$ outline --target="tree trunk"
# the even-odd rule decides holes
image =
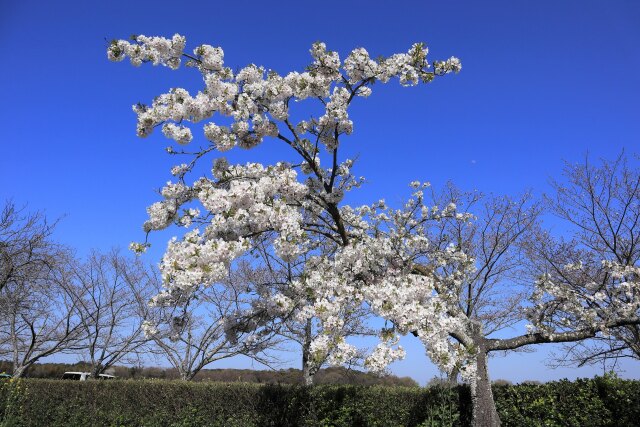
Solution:
[[[491,384],[488,373],[488,356],[487,351],[482,345],[478,350],[476,357],[477,369],[476,377],[471,384],[472,410],[472,426],[477,427],[500,427],[500,420],[496,408],[491,387]]]
[[[447,379],[447,381],[450,386],[454,386],[458,385],[458,381],[459,371],[458,367],[454,367],[452,371],[448,374]]]
[[[311,367],[310,367],[308,363],[304,363],[303,368],[303,378],[305,386],[309,386],[313,385],[314,382],[314,378],[315,374],[311,371],[313,371]]]
[[[311,319],[308,319],[305,326],[305,334],[303,347],[302,352],[302,364],[303,380],[305,385],[309,386],[313,385],[314,381],[314,377],[317,370],[312,366],[312,362],[310,358],[311,330]]]
[[[14,365],[14,370],[13,368],[12,376],[14,379],[23,377],[28,366],[18,366]]]
[[[96,364],[92,367],[91,374],[91,378],[96,379],[98,379],[100,374],[102,374],[104,371],[104,367],[100,364]]]
[[[184,381],[192,381],[196,374],[196,372],[191,371],[187,370],[179,370],[180,379]]]

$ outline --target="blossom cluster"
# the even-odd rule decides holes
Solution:
[[[273,243],[277,254],[283,259],[294,259],[304,248],[304,234],[301,224],[300,204],[307,194],[307,187],[297,181],[297,173],[284,163],[268,167],[253,163],[232,166],[219,161],[213,169],[214,180],[202,177],[191,186],[187,186],[180,182],[167,184],[161,191],[166,200],[153,204],[148,210],[150,218],[145,224],[145,230],[155,230],[166,228],[173,221],[182,226],[203,225],[205,229],[193,228],[180,239],[174,238],[169,243],[161,264],[164,282],[168,290],[154,301],[161,303],[176,289],[182,292],[193,290],[202,285],[213,285],[228,276],[228,266],[251,248],[251,237],[267,232],[278,233]],[[197,202],[206,210],[208,219],[201,225],[199,209],[185,208],[181,217],[176,212],[187,202]]]
[[[139,66],[145,62],[150,62],[154,65],[165,65],[173,69],[177,69],[180,65],[184,49],[186,45],[186,40],[182,35],[175,34],[170,40],[162,37],[149,37],[142,35],[131,37],[134,39],[134,43],[124,40],[113,40],[107,50],[107,54],[110,61],[121,61],[128,57],[134,66]]]
[[[625,265],[609,260],[602,260],[599,267],[590,262],[578,262],[565,265],[562,275],[543,274],[537,282],[535,291],[532,296],[532,305],[527,312],[530,320],[529,331],[551,335],[571,329],[593,329],[606,335],[611,324],[622,319],[638,318],[640,311],[640,267]]]
[[[320,320],[325,335],[319,335],[317,347],[324,349],[332,345],[331,351],[338,360],[342,350],[335,345],[337,336],[342,326],[345,313],[365,303],[376,316],[387,321],[393,327],[380,330],[380,343],[365,362],[368,369],[382,371],[390,363],[404,355],[401,347],[396,347],[398,335],[415,333],[424,344],[428,354],[443,370],[450,371],[455,367],[464,367],[462,373],[471,375],[474,371],[470,350],[450,338],[452,333],[465,334],[472,326],[464,314],[459,312],[457,298],[452,297],[464,282],[465,276],[473,272],[473,260],[457,248],[449,246],[442,250],[435,248],[427,237],[430,227],[445,218],[468,222],[469,215],[458,212],[453,204],[441,209],[436,206],[425,206],[419,189],[402,209],[392,210],[381,203],[351,211],[351,216],[345,214],[344,218],[360,217],[359,227],[350,230],[354,238],[351,244],[341,248],[330,257],[317,257],[307,261],[303,284],[297,282],[296,286],[312,290],[314,300],[305,307],[305,314]],[[456,265],[455,269],[446,270],[442,267]],[[429,266],[417,272],[416,266]],[[419,182],[414,188],[424,188]]]
[[[407,52],[373,60],[364,48],[354,49],[342,62],[337,52],[329,51],[324,43],[315,43],[311,48],[312,63],[302,72],[291,72],[285,75],[251,64],[234,72],[224,66],[222,49],[207,45],[196,47],[186,64],[199,70],[205,86],[194,95],[179,87],[155,98],[151,105],[135,105],[138,136],[148,136],[160,125],[165,136],[184,146],[195,138],[191,124],[208,121],[201,126],[210,147],[195,152],[195,161],[213,149],[225,152],[237,146],[252,149],[268,137],[279,139],[296,153],[296,166],[284,163],[266,167],[259,164],[233,165],[217,160],[212,171],[213,178],[203,177],[188,186],[183,179],[193,163],[178,165],[171,170],[180,182],[167,184],[162,191],[163,200],[148,207],[149,218],[144,227],[146,231],[163,229],[173,224],[189,228],[182,238],[170,240],[161,264],[165,290],[153,300],[158,305],[175,303],[181,296],[224,280],[232,263],[258,246],[268,244],[267,254],[288,263],[305,258],[303,273],[291,281],[289,291],[265,294],[258,308],[272,312],[294,310],[297,321],[316,319],[320,329],[310,346],[315,358],[341,364],[355,357],[355,348],[344,340],[345,319],[365,306],[392,326],[380,331],[380,343],[365,363],[370,369],[379,370],[405,354],[397,345],[397,335],[415,332],[425,344],[429,353],[447,370],[466,354],[450,340],[450,332],[468,327],[456,313],[447,291],[459,285],[472,262],[456,246],[442,250],[432,247],[427,236],[430,224],[451,217],[463,221],[469,218],[451,205],[443,208],[423,205],[422,184],[414,184],[415,194],[401,210],[390,210],[383,202],[355,208],[342,204],[345,193],[361,185],[364,180],[351,175],[352,161],[340,161],[338,154],[342,136],[354,132],[348,109],[354,99],[368,97],[375,82],[385,83],[396,77],[404,87],[432,81],[436,76],[461,71],[457,58],[429,63],[427,47],[415,43]],[[171,40],[138,36],[134,43],[115,41],[107,52],[110,60],[120,61],[128,56],[135,65],[147,62],[177,68],[184,48],[184,39],[177,35]],[[293,123],[288,106],[306,99],[319,101],[324,111],[317,117]],[[321,169],[319,144],[329,152],[329,168]],[[462,267],[453,272],[443,268],[451,263]],[[295,168],[299,167],[307,179],[301,183]],[[223,120],[211,121],[217,113]]]
[[[402,85],[415,85],[421,82],[429,82],[437,75],[460,72],[460,61],[456,58],[433,62],[433,67],[427,60],[428,49],[422,44],[414,44],[407,53],[396,54],[389,57],[373,60],[364,48],[354,49],[342,63],[338,54],[327,49],[325,43],[317,42],[310,49],[313,61],[305,72],[291,72],[284,76],[251,64],[234,73],[224,65],[224,53],[221,48],[208,45],[197,46],[187,64],[196,67],[201,72],[205,87],[194,96],[184,89],[175,89],[156,98],[150,106],[136,105],[134,110],[138,116],[138,136],[148,136],[157,125],[162,125],[163,134],[181,144],[188,144],[192,139],[192,133],[185,123],[196,123],[211,117],[216,113],[234,119],[231,127],[210,122],[204,126],[205,136],[219,149],[224,151],[238,145],[247,149],[257,145],[267,136],[276,136],[279,132],[278,124],[289,126],[289,100],[323,99],[326,114],[307,122],[303,121],[295,126],[301,133],[294,138],[297,144],[305,132],[317,136],[329,150],[336,148],[339,135],[353,132],[353,123],[349,119],[347,108],[354,96],[365,97],[371,95],[371,85],[377,81],[385,83],[396,76]],[[134,42],[114,40],[107,50],[109,60],[121,61],[128,56],[135,66],[145,62],[166,65],[173,69],[178,68],[184,54],[185,38],[177,34],[171,38],[136,36]]]

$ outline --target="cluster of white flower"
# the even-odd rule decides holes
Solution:
[[[172,223],[176,214],[176,206],[169,201],[165,201],[161,202],[157,202],[147,208],[147,212],[150,219],[145,222],[143,227],[145,231],[160,230],[165,228]]]
[[[449,371],[456,367],[464,367],[463,374],[473,373],[471,350],[450,339],[452,333],[465,334],[472,326],[464,314],[459,312],[456,290],[463,284],[465,276],[474,272],[473,260],[451,245],[440,251],[431,247],[426,236],[428,227],[445,217],[467,222],[468,216],[457,212],[452,204],[442,210],[431,208],[425,209],[418,191],[406,205],[410,208],[395,211],[386,208],[379,212],[382,202],[373,207],[359,209],[359,215],[366,214],[370,220],[363,225],[356,241],[340,249],[330,258],[318,258],[308,262],[305,274],[305,286],[313,290],[315,301],[306,309],[306,315],[319,319],[325,332],[330,336],[340,329],[344,312],[366,302],[373,313],[391,323],[393,334],[416,333],[424,344],[428,354],[443,370]],[[393,350],[387,330],[382,332],[380,345],[367,361],[369,369],[379,370],[403,354],[401,350]],[[415,266],[423,262],[431,266],[428,273],[416,273]],[[442,267],[451,265],[458,266],[448,273]],[[328,338],[321,335],[319,346],[325,345]],[[340,348],[332,348],[335,357],[339,357]],[[422,215],[426,210],[430,215]]]
[[[215,47],[204,44],[194,49],[193,53],[199,57],[201,62],[200,65],[206,70],[210,72],[225,73],[229,72],[224,67],[224,51],[219,47]]]
[[[384,60],[381,79],[383,82],[395,76],[398,76],[401,84],[406,86],[415,85],[422,81],[426,82],[430,81],[434,75],[425,71],[430,67],[426,59],[428,50],[423,44],[418,43],[413,45],[407,53],[403,54],[396,54]]]
[[[138,136],[143,137],[150,135],[156,126],[164,123],[169,120],[176,122],[198,122],[212,115],[211,106],[212,102],[216,104],[226,105],[224,98],[217,98],[213,101],[205,94],[200,92],[193,98],[186,89],[176,88],[165,94],[161,95],[154,100],[151,106],[147,106],[138,104],[133,107],[134,112],[138,115],[137,128],[137,132]],[[166,136],[172,139],[176,139],[173,135],[172,131],[163,126],[163,130]],[[180,129],[180,135],[185,134],[187,129],[185,125],[175,126],[176,130]],[[190,142],[181,141],[182,144]],[[172,133],[167,135],[167,131]]]
[[[140,105],[133,107],[138,116],[138,136],[147,136],[160,124],[166,137],[187,145],[193,137],[187,125],[211,118],[216,113],[231,120],[230,124],[205,123],[204,135],[218,151],[254,147],[266,137],[277,137],[293,148],[307,181],[301,184],[293,167],[283,163],[268,167],[253,163],[233,166],[219,160],[213,167],[214,180],[202,177],[191,186],[170,183],[163,190],[164,200],[151,206],[145,230],[156,230],[175,224],[191,227],[196,218],[203,231],[194,229],[169,243],[161,265],[166,290],[153,301],[158,304],[170,303],[181,295],[222,280],[234,260],[251,250],[258,239],[269,242],[272,253],[288,263],[305,254],[306,262],[303,275],[292,283],[290,294],[273,293],[266,304],[256,304],[268,311],[286,311],[297,306],[296,320],[318,319],[320,332],[310,346],[318,361],[341,363],[354,358],[356,349],[343,339],[345,319],[364,305],[394,326],[381,332],[381,343],[366,362],[371,369],[378,370],[405,354],[388,335],[417,332],[431,354],[436,355],[444,366],[466,356],[449,341],[449,331],[467,326],[450,311],[446,289],[459,285],[461,273],[443,273],[448,262],[465,267],[470,263],[456,247],[441,251],[430,248],[426,235],[428,223],[450,217],[466,221],[468,216],[456,212],[454,204],[443,209],[423,206],[421,183],[415,183],[416,193],[402,210],[389,210],[383,202],[358,208],[339,206],[346,192],[363,184],[351,175],[352,161],[340,162],[337,155],[341,137],[354,131],[347,109],[354,98],[370,96],[372,84],[397,78],[405,86],[431,82],[435,76],[460,71],[460,62],[454,58],[429,64],[425,45],[415,43],[407,52],[373,61],[365,49],[354,49],[341,64],[339,54],[328,50],[323,43],[315,43],[310,50],[313,61],[304,73],[292,72],[284,76],[252,64],[234,73],[224,66],[222,49],[204,45],[197,48],[187,64],[199,69],[206,87],[194,96],[180,87],[156,98],[150,106]],[[147,61],[177,68],[185,40],[177,35],[173,40],[139,37],[136,44],[116,40],[108,50],[109,59],[119,61],[128,55],[135,64]],[[325,110],[321,116],[297,123],[289,122],[289,101],[318,99]],[[319,142],[329,150],[331,168],[321,170]],[[201,204],[204,214],[188,209],[180,217],[179,208],[190,202]],[[171,172],[182,180],[193,164],[176,166]],[[424,264],[433,266],[417,274],[415,267]]]
[[[326,114],[319,118],[317,130],[321,140],[329,151],[336,148],[338,144],[337,137],[342,134],[351,134],[354,126],[348,116],[347,109],[350,99],[350,92],[345,88],[340,87],[335,89],[326,106]]]
[[[143,332],[147,338],[153,337],[159,333],[159,331],[157,327],[153,322],[146,320],[144,322],[143,320],[141,327]]]
[[[190,231],[180,240],[174,238],[169,244],[161,265],[164,280],[168,291],[178,289],[182,292],[196,288],[201,285],[211,285],[223,279],[228,273],[228,268],[232,261],[245,253],[251,246],[251,236],[273,231],[277,233],[274,243],[275,252],[283,259],[295,259],[304,248],[305,239],[301,224],[300,204],[307,194],[307,187],[297,181],[296,172],[286,165],[280,164],[270,167],[254,164],[230,166],[218,163],[213,172],[218,181],[201,178],[190,187],[180,183],[167,185],[162,192],[167,200],[156,203],[149,208],[150,220],[145,223],[145,230],[154,230],[164,228],[177,218],[177,212],[180,205],[192,199],[197,200],[207,211],[210,218],[202,234],[198,228]],[[189,227],[193,219],[200,216],[200,210],[190,208],[177,220],[180,225]]]
[[[145,252],[148,248],[150,244],[145,243],[133,242],[131,242],[129,246],[129,250],[130,250],[137,254],[141,254]]]
[[[253,235],[268,231],[276,231],[278,236],[274,243],[283,260],[288,258],[299,251],[298,246],[304,243],[303,229],[301,227],[302,218],[299,207],[307,193],[307,187],[297,181],[297,173],[284,163],[266,167],[259,164],[251,163],[244,166],[230,166],[226,169],[216,171],[220,180],[217,184],[205,178],[201,179],[194,184],[197,198],[213,217],[208,226],[206,233],[209,238],[219,238],[230,240],[243,236]]]
[[[274,314],[288,314],[294,307],[294,301],[290,298],[279,292],[269,297],[268,301],[267,301],[270,305],[271,310],[273,310]]]
[[[328,355],[328,363],[335,366],[344,364],[348,363],[356,358],[357,354],[357,349],[352,345],[346,342],[343,337],[339,337],[334,347]]]
[[[373,78],[377,77],[380,72],[380,67],[378,63],[370,58],[369,53],[363,48],[357,48],[352,51],[344,61],[344,68],[351,84],[355,84],[360,81],[364,81]]]
[[[171,174],[174,176],[182,176],[187,172],[189,171],[189,167],[188,165],[183,163],[184,164],[177,165],[171,168]]]
[[[150,219],[144,223],[143,227],[146,232],[153,230],[161,230],[169,226],[175,221],[179,224],[182,224],[178,215],[178,211],[179,207],[191,199],[192,195],[190,189],[182,183],[173,183],[169,182],[161,191],[164,200],[153,204],[146,209]],[[193,218],[192,212],[186,214]]]
[[[637,318],[640,313],[640,267],[624,265],[611,261],[603,260],[599,269],[593,263],[581,262],[567,264],[562,275],[555,277],[548,274],[544,275],[537,281],[535,291],[532,296],[533,305],[528,309],[528,316],[531,322],[529,331],[552,334],[570,329],[594,329],[606,334],[609,325],[620,319]]]
[[[397,360],[403,359],[406,354],[401,345],[394,348],[384,343],[379,343],[371,354],[367,358],[364,365],[370,370],[374,372],[384,372],[389,364]]]
[[[178,144],[185,145],[191,142],[192,138],[192,134],[190,129],[186,127],[182,126],[178,126],[172,123],[165,123],[162,130],[164,135],[168,138],[175,140]]]
[[[314,60],[305,73],[292,72],[283,77],[272,71],[265,74],[265,69],[252,64],[240,70],[236,75],[224,65],[222,48],[205,45],[196,48],[189,62],[200,70],[206,87],[193,98],[185,89],[176,89],[155,99],[151,106],[138,105],[133,108],[138,116],[138,136],[148,136],[158,124],[162,124],[165,135],[181,144],[189,143],[192,138],[190,129],[183,123],[201,121],[212,116],[216,112],[223,116],[233,117],[236,123],[229,128],[211,123],[205,126],[205,134],[220,150],[227,150],[238,144],[247,149],[259,144],[265,136],[279,135],[277,122],[287,122],[289,117],[288,105],[290,99],[322,98],[327,112],[319,118],[297,128],[317,134],[330,150],[337,146],[337,136],[352,133],[353,127],[346,110],[354,96],[366,97],[371,94],[370,85],[377,81],[386,82],[396,76],[403,85],[414,85],[421,81],[430,82],[434,76],[461,71],[460,61],[454,58],[444,61],[435,61],[433,72],[426,58],[428,50],[421,44],[414,44],[407,53],[394,55],[386,59],[372,60],[364,48],[353,49],[342,64],[336,52],[328,51],[324,43],[315,43],[310,51]],[[159,37],[137,36],[134,43],[123,40],[114,41],[108,49],[108,59],[119,62],[128,56],[136,66],[145,61],[177,68],[185,46],[185,38],[176,34],[171,40]],[[181,125],[165,125],[168,120]]]
[[[174,238],[169,242],[161,264],[161,271],[166,288],[171,292],[175,290],[184,293],[195,290],[201,285],[211,285],[223,280],[228,274],[228,264],[249,249],[249,242],[243,238],[233,241],[225,241],[221,239],[209,240],[200,233],[198,229],[190,230],[180,241]]]
[[[179,67],[186,43],[186,39],[182,35],[175,34],[172,39],[168,39],[161,37],[149,37],[142,35],[133,37],[135,42],[131,43],[125,40],[113,40],[107,51],[109,60],[114,61],[122,61],[125,57],[129,57],[131,62],[135,66],[139,66],[145,62],[151,62],[155,65],[163,64],[175,70]]]
[[[457,57],[452,57],[444,61],[434,61],[434,68],[436,75],[442,75],[447,74],[452,72],[456,73],[460,71],[462,66],[460,61]]]
[[[310,349],[309,349],[312,359],[319,361],[325,359],[326,355],[330,352],[331,342],[329,335],[324,334],[317,337],[310,345]]]
[[[309,351],[311,358],[311,363],[318,368],[325,360],[332,365],[340,365],[349,362],[355,358],[357,354],[356,348],[346,342],[342,336],[338,335],[331,335],[323,333],[311,342]]]
[[[312,71],[312,73],[321,75],[331,80],[336,81],[341,78],[340,70],[341,64],[339,56],[337,52],[327,50],[325,43],[321,42],[317,42],[312,45],[310,52],[315,62],[309,67]]]

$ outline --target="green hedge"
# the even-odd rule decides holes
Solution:
[[[385,426],[468,426],[471,412],[469,390],[464,387],[450,389],[439,387],[426,388],[341,386],[318,386],[311,388],[287,385],[268,385],[228,383],[187,383],[176,381],[147,380],[141,381],[123,380],[82,382],[34,379],[3,382],[0,386],[0,426],[169,426],[176,427],[199,426]],[[562,381],[536,385],[494,386],[496,404],[504,426],[635,426],[640,418],[640,381],[622,380],[609,376],[572,382]]]

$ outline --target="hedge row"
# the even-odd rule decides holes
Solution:
[[[175,381],[133,381],[129,380],[77,382],[54,380],[4,381],[0,388],[0,426],[167,426],[176,427],[199,426],[385,426],[468,426],[471,411],[469,391],[465,386],[451,389],[439,387],[426,388],[339,386],[318,386],[311,388],[287,385],[228,384],[222,383],[187,383]],[[498,409],[504,426],[635,426],[640,418],[640,381],[629,381],[606,376],[572,382],[564,381],[535,385],[495,386],[494,391]]]

